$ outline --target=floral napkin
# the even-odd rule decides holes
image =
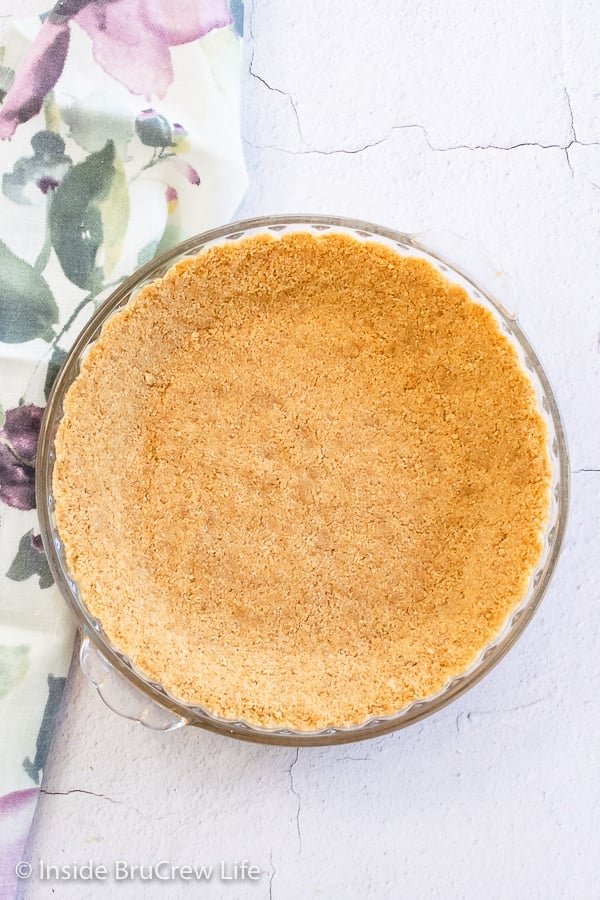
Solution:
[[[95,308],[125,276],[179,240],[230,219],[244,194],[246,180],[239,133],[239,83],[241,4],[214,0],[62,0],[50,11],[38,3],[37,15],[20,19],[16,2],[0,37],[0,722],[0,897],[12,897],[17,889],[13,866],[21,857],[34,810],[53,725],[71,655],[74,631],[70,616],[54,585],[43,551],[35,510],[35,468],[38,434],[45,401],[68,346]]]

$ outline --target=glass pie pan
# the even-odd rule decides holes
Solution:
[[[441,709],[479,681],[507,653],[533,617],[548,586],[559,555],[567,521],[569,489],[568,455],[563,425],[552,389],[542,366],[513,313],[514,286],[495,262],[480,248],[448,232],[403,233],[359,220],[311,215],[271,216],[236,222],[190,238],[145,265],[121,285],[96,311],[72,346],[54,384],[42,423],[37,460],[37,502],[44,545],[55,581],[73,613],[81,633],[80,661],[82,670],[109,708],[154,730],[169,731],[189,724],[237,738],[270,744],[312,746],[343,743],[370,738],[407,726]],[[522,601],[509,615],[499,635],[481,651],[472,666],[452,679],[437,693],[414,702],[393,714],[369,719],[357,725],[325,728],[318,731],[262,728],[241,720],[222,719],[203,707],[188,705],[145,677],[107,637],[100,622],[88,610],[67,565],[64,546],[56,525],[52,489],[56,433],[63,414],[64,397],[79,373],[82,360],[99,336],[105,322],[133,300],[143,286],[163,276],[175,263],[213,246],[264,233],[277,237],[292,230],[320,234],[330,231],[381,243],[399,254],[426,259],[448,279],[464,288],[473,301],[490,310],[518,356],[535,389],[539,410],[547,426],[547,451],[551,466],[551,508],[543,539],[543,552]]]

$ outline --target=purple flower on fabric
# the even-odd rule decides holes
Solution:
[[[2,189],[5,196],[17,203],[29,204],[57,187],[72,166],[72,159],[65,154],[65,143],[60,136],[50,131],[40,131],[31,138],[31,145],[35,156],[17,159],[12,171],[4,174],[2,180]]]
[[[178,193],[176,189],[172,186],[168,185],[166,189],[165,195],[167,206],[167,210],[168,214],[172,214],[177,207],[179,200]]]
[[[39,433],[43,412],[42,408],[29,404],[7,411],[5,421],[0,431],[0,500],[10,506],[22,510],[35,509],[35,461],[37,452]]]
[[[70,34],[67,24],[57,25],[48,20],[43,25],[29,52],[26,62],[20,67],[0,109],[0,138],[5,139],[11,137],[18,125],[29,120],[41,110],[44,97],[55,85],[62,72],[68,49]]]
[[[173,165],[180,173],[186,177],[190,184],[196,186],[200,185],[201,181],[200,177],[196,169],[192,165],[181,159],[173,159]]]
[[[11,897],[16,894],[17,882],[15,868],[18,862],[22,860],[25,846],[39,792],[39,788],[30,788],[25,790],[15,791],[0,797],[0,884],[3,890],[2,897]]]
[[[75,19],[92,39],[94,57],[104,70],[135,94],[164,96],[173,78],[170,47],[193,41],[215,28],[230,24],[232,20],[226,0],[178,0],[175,8],[162,0],[114,0],[107,2],[99,1],[86,6]]]
[[[191,147],[187,130],[179,123],[174,123],[172,127],[172,139],[171,146],[176,154],[188,153]]]
[[[45,552],[44,549],[43,542],[41,534],[35,535],[32,530],[30,537],[31,543],[32,548],[36,550],[40,554]]]
[[[71,20],[76,22],[92,40],[94,58],[104,71],[121,83],[132,93],[163,98],[173,78],[170,48],[193,41],[215,28],[230,24],[232,20],[226,0],[178,0],[175,7],[163,0],[67,0],[59,4],[43,25],[25,63],[20,68],[0,110],[0,138],[10,138],[20,123],[27,121],[40,110],[45,96],[55,85],[63,70],[69,46]]]

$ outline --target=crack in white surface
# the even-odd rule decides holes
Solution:
[[[84,794],[108,801],[109,802],[118,805],[123,805],[121,801],[116,800],[106,795],[83,789],[70,789],[66,791],[52,791],[41,787],[40,793],[50,796],[69,796],[73,794]]]
[[[300,794],[296,788],[293,771],[299,759],[299,748],[296,748],[295,756],[289,767],[288,772],[290,783],[290,791],[295,796],[297,804],[296,817],[296,828],[298,840],[299,853],[302,853],[302,839],[300,822],[301,806],[301,798]]]
[[[589,473],[600,473],[600,468],[580,468],[572,471],[572,474]]]
[[[574,121],[574,115],[569,91],[565,85],[564,92],[566,97],[570,121],[569,126],[571,139],[572,143],[578,143]],[[572,178],[576,177],[574,171],[569,154],[569,145],[565,149],[565,155]]]
[[[296,101],[290,93],[282,89],[272,85],[261,75],[254,70],[254,60],[256,48],[256,41],[253,30],[254,7],[253,6],[248,21],[248,25],[251,42],[251,53],[248,70],[250,76],[259,82],[271,92],[279,94],[287,99],[292,109],[294,116],[299,137],[302,143],[306,144],[303,134]]]
[[[569,126],[571,141],[578,143],[577,138],[574,121],[574,116],[570,94],[567,87],[565,85],[564,91],[567,102],[569,114],[570,121]]]
[[[372,761],[370,757],[366,756],[358,756],[344,755],[340,757],[336,757],[336,761]]]
[[[42,787],[39,793],[49,796],[68,796],[76,794],[80,794],[89,796],[104,800],[112,804],[126,807],[134,811],[142,818],[146,818],[142,812],[136,807],[123,801],[115,799],[107,795],[84,789],[71,789],[64,791],[55,791],[46,789]]]
[[[266,80],[266,79],[253,70],[252,65],[253,67],[254,49],[249,66],[249,73],[251,77],[257,80],[262,84],[270,91],[285,97],[289,102],[293,111],[298,132],[301,141],[305,143],[303,135],[298,111],[296,102],[290,93],[270,85]]]
[[[273,896],[273,884],[274,878],[276,874],[276,870],[273,863],[273,853],[272,848],[269,853],[270,873],[269,881],[268,886],[269,895],[269,900],[272,900]]]
[[[436,153],[492,151],[506,152],[526,148],[560,151],[563,155],[572,180],[576,177],[574,162],[571,151],[572,147],[600,147],[600,141],[584,141],[578,139],[564,56],[564,32],[562,42],[563,50],[562,76],[563,90],[568,114],[567,129],[564,140],[546,143],[534,140],[503,144],[489,143],[459,143],[443,146],[436,145],[426,127],[418,122],[392,125],[387,134],[356,147],[327,147],[311,146],[305,135],[297,101],[291,93],[271,83],[264,75],[257,72],[254,67],[254,59],[257,43],[254,33],[254,4],[248,19],[252,50],[249,67],[249,75],[260,82],[268,91],[278,94],[286,98],[293,112],[300,142],[297,148],[281,146],[277,144],[264,144],[256,143],[243,136],[243,142],[257,151],[274,151],[289,155],[298,156],[306,155],[329,156],[357,155],[386,143],[396,131],[416,129],[420,131],[428,148]],[[561,25],[564,31],[564,21]]]
[[[290,155],[321,155],[325,156],[344,155],[355,155],[385,143],[390,139],[395,131],[417,129],[423,134],[426,143],[431,151],[442,153],[460,151],[469,151],[473,152],[494,150],[504,152],[525,148],[536,148],[542,150],[552,149],[568,152],[574,146],[589,146],[600,147],[600,142],[592,141],[580,141],[572,138],[567,144],[555,143],[544,143],[533,141],[524,141],[509,145],[491,144],[460,144],[448,146],[437,146],[433,144],[429,135],[424,126],[416,124],[393,125],[388,134],[381,138],[356,148],[342,148],[324,149],[313,147],[294,150],[273,145],[256,145],[246,138],[242,138],[246,144],[258,150],[273,150]]]
[[[572,178],[574,179],[575,178],[575,174],[569,153],[569,147],[566,147],[564,151],[565,152],[565,156],[569,170],[570,170]]]
[[[536,148],[540,150],[555,149],[563,152],[572,178],[575,174],[569,152],[573,146],[593,146],[600,147],[600,142],[592,141],[580,141],[577,137],[571,98],[567,85],[563,88],[567,104],[569,119],[569,140],[564,142],[544,143],[537,141],[523,141],[512,144],[456,144],[445,146],[436,146],[425,126],[419,123],[410,123],[393,125],[386,134],[379,138],[357,147],[321,148],[309,145],[304,134],[296,100],[291,93],[271,84],[264,76],[255,71],[254,64],[256,41],[253,30],[254,8],[249,19],[249,29],[252,45],[252,49],[249,67],[249,75],[260,82],[271,92],[281,95],[287,99],[293,111],[298,132],[303,148],[291,149],[272,144],[266,145],[256,144],[244,137],[243,141],[249,146],[259,151],[272,150],[291,155],[320,155],[324,156],[355,155],[384,144],[392,138],[394,132],[404,130],[420,130],[429,149],[433,152],[442,153],[460,151],[468,151],[473,152],[494,150],[504,152],[525,148]]]
[[[435,152],[450,152],[458,150],[467,150],[472,152],[494,150],[507,152],[518,149],[525,148],[568,150],[574,145],[600,146],[600,142],[579,142],[574,135],[567,143],[544,143],[536,141],[523,141],[512,144],[459,144],[447,146],[435,146],[432,141],[426,128],[421,124],[393,125],[385,140],[389,139],[394,131],[406,129],[419,129],[422,133],[429,148]]]
[[[308,147],[302,150],[294,150],[273,145],[258,145],[252,142],[245,137],[242,138],[243,142],[254,149],[261,151],[268,150],[274,150],[289,155],[301,156],[304,155],[320,155],[324,156],[345,155],[354,155],[379,145],[388,140],[389,135],[376,141],[354,149],[347,149],[343,148],[326,150],[312,147]]]
[[[472,722],[474,716],[494,716],[510,714],[536,706],[551,698],[552,694],[547,696],[536,699],[536,700],[509,708],[500,709],[474,710],[467,712],[462,712],[457,715],[455,720],[456,734],[460,735],[460,723],[464,717],[468,722]]]

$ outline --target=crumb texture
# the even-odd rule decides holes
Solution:
[[[162,683],[174,696],[228,718],[242,718],[255,725],[307,729],[358,724],[370,716],[391,714],[414,700],[431,696],[472,663],[523,597],[540,554],[549,508],[550,469],[545,425],[538,411],[533,386],[493,316],[423,260],[401,256],[379,244],[333,234],[318,237],[300,232],[279,238],[260,236],[213,248],[175,266],[105,325],[68,394],[56,441],[57,457],[53,482],[57,523],[70,567],[91,612],[100,619],[109,638],[152,680]]]

